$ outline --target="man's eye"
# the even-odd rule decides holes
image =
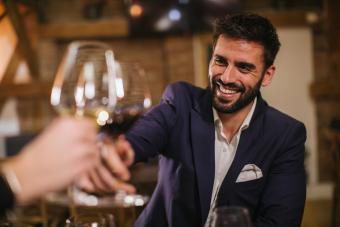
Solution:
[[[215,64],[218,65],[222,66],[226,65],[226,61],[224,59],[217,57],[214,59]]]
[[[249,67],[239,67],[239,71],[242,73],[250,73],[251,71]]]

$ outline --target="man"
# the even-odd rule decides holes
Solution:
[[[306,184],[304,166],[304,143],[306,139],[306,132],[303,124],[269,106],[261,97],[260,87],[269,85],[275,73],[274,60],[280,46],[275,27],[266,19],[257,15],[245,14],[237,14],[217,20],[214,33],[212,57],[209,66],[209,88],[202,89],[183,82],[176,83],[168,86],[162,98],[161,103],[140,119],[126,136],[135,153],[135,162],[144,161],[153,156],[160,155],[158,182],[155,190],[148,204],[136,222],[135,226],[206,226],[213,208],[220,206],[240,206],[248,208],[254,226],[280,226],[285,227],[300,226],[304,208]]]

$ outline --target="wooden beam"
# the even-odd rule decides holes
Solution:
[[[38,97],[44,96],[49,97],[51,91],[52,85],[52,83],[40,82],[41,83],[35,82],[34,83],[24,84],[16,84],[0,85],[0,92],[1,90],[0,96],[0,100],[5,99],[9,97]]]
[[[327,0],[325,9],[326,25],[328,38],[329,52],[329,70],[330,76],[340,78],[340,66],[339,68],[340,60],[340,33],[338,29],[336,29],[339,25],[340,19],[340,15],[339,11],[340,7],[340,3],[339,0]]]
[[[99,21],[86,21],[72,22],[44,24],[40,25],[40,36],[44,38],[65,39],[85,38],[100,37],[104,38],[107,37],[124,37],[128,36],[129,32],[129,24],[127,18],[123,17],[114,17],[116,18],[97,20]]]
[[[9,84],[13,83],[15,75],[17,71],[19,65],[22,59],[22,54],[21,56],[19,45],[16,45],[15,49],[11,58],[1,81],[1,83],[2,85]]]
[[[27,34],[27,32],[21,16],[18,10],[16,3],[12,0],[5,0],[3,1],[5,5],[10,19],[14,29],[16,31],[22,52],[27,62],[30,73],[32,77],[38,79],[39,77],[39,73],[37,60],[35,52],[34,52]]]
[[[7,13],[5,8],[2,2],[0,0],[0,21],[5,17]]]

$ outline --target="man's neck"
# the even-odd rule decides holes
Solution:
[[[220,119],[223,126],[223,131],[228,141],[229,142],[230,142],[237,132],[250,111],[254,102],[255,101],[253,101],[240,110],[234,113],[227,114],[218,112],[217,113]]]

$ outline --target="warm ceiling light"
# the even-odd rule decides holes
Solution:
[[[129,11],[131,16],[134,17],[140,17],[142,15],[143,11],[143,9],[141,5],[137,4],[133,4],[133,6],[132,4]]]

